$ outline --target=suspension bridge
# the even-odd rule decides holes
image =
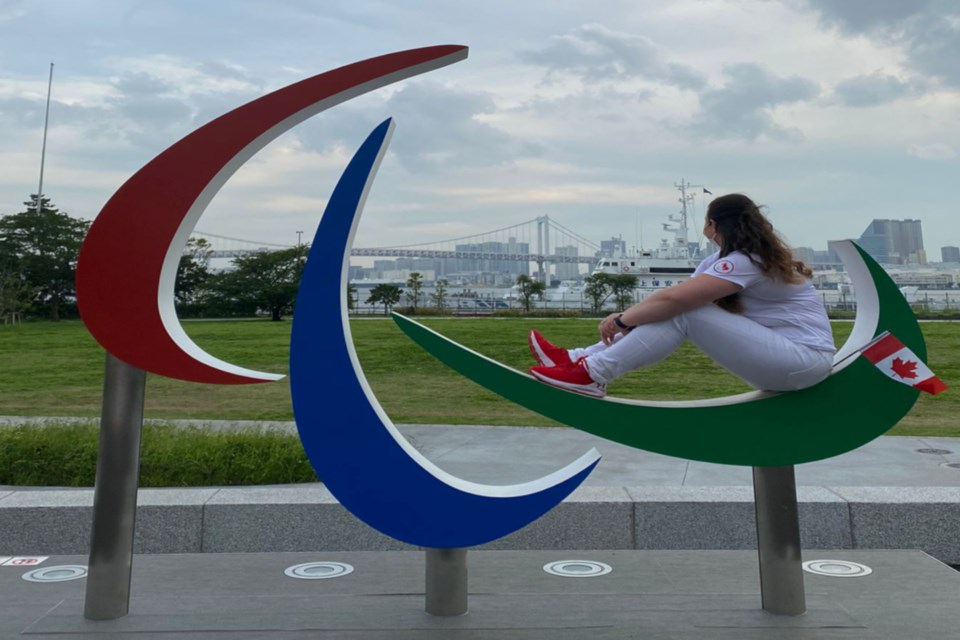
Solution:
[[[572,265],[594,263],[600,246],[545,215],[515,225],[463,237],[418,244],[367,248],[353,248],[350,255],[354,257],[449,259],[472,261],[492,261],[537,263],[539,273],[545,273],[547,265],[567,264]],[[209,258],[232,258],[253,253],[293,248],[296,244],[281,244],[236,238],[197,230],[192,234],[207,241],[213,249]]]

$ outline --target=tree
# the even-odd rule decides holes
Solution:
[[[181,312],[188,311],[192,308],[196,308],[207,289],[207,283],[211,276],[208,265],[213,249],[206,239],[191,237],[185,247],[178,266],[174,298],[178,308]]]
[[[19,315],[24,313],[30,308],[30,301],[34,293],[24,278],[15,270],[6,270],[0,264],[0,319],[13,314]],[[0,246],[0,256],[4,250]]]
[[[610,275],[611,285],[611,292],[614,297],[617,307],[617,312],[623,312],[628,306],[632,305],[634,298],[633,292],[637,288],[638,280],[636,276],[628,274],[616,274]]]
[[[528,312],[531,310],[531,298],[535,295],[542,299],[546,287],[544,283],[533,279],[526,275],[522,274],[517,277],[516,282],[518,286],[518,295],[525,311]]]
[[[610,289],[609,274],[601,273],[597,273],[584,278],[585,285],[583,291],[590,301],[591,305],[591,309],[593,313],[599,313],[602,309],[603,305],[610,294]]]
[[[436,280],[434,292],[430,295],[438,309],[442,314],[445,307],[447,292],[448,281],[445,279]]]
[[[357,293],[357,289],[355,285],[348,283],[346,293],[346,301],[348,310],[354,310],[354,297]]]
[[[0,237],[0,318],[4,318],[9,314],[20,314],[26,311],[29,306],[32,292],[21,271],[18,258],[9,244]]]
[[[399,301],[401,297],[402,291],[397,285],[391,284],[381,284],[374,287],[370,290],[370,294],[366,301],[369,304],[384,304],[384,315],[388,315],[389,309]]]
[[[232,260],[235,268],[210,278],[210,293],[216,305],[247,313],[262,311],[269,312],[273,321],[278,321],[293,310],[306,256],[309,251],[309,245],[299,245],[293,248],[277,251],[264,251],[241,256]]]
[[[45,308],[52,320],[59,320],[62,305],[75,297],[75,273],[78,252],[91,223],[74,218],[52,206],[49,198],[42,198],[37,212],[38,195],[32,194],[30,200],[24,203],[27,207],[26,211],[0,218],[0,271],[4,272],[9,282],[12,273],[17,274],[30,294],[31,301],[35,306]]]
[[[638,280],[636,276],[628,274],[616,274],[598,273],[585,277],[585,283],[584,292],[591,301],[591,308],[594,313],[599,313],[607,299],[612,295],[617,307],[617,311],[621,312],[633,303],[633,291],[637,288]]]
[[[417,308],[423,285],[422,275],[418,272],[411,272],[406,284],[409,289],[405,294],[406,299],[410,303],[413,313],[416,313]]]

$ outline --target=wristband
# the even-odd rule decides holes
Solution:
[[[627,325],[621,319],[623,314],[619,314],[614,317],[614,322],[619,329],[623,330],[629,330],[635,327]]]

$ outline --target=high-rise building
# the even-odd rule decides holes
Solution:
[[[813,265],[822,266],[840,262],[839,258],[835,253],[835,251],[829,249],[827,250],[814,250],[814,256]]]
[[[466,272],[519,275],[529,275],[529,263],[523,260],[514,260],[495,258],[478,257],[478,258],[451,259],[447,266],[446,273],[462,273]],[[522,255],[530,255],[529,243],[523,242],[517,242],[515,238],[510,238],[508,242],[488,242],[456,245],[455,250],[459,252],[467,252],[493,254]]]
[[[600,243],[600,252],[603,256],[610,257],[626,255],[626,242],[619,238],[612,238],[609,240],[602,240]]]
[[[555,268],[555,276],[557,280],[576,280],[580,278],[579,264],[575,262],[569,263],[556,263]],[[555,248],[555,254],[559,256],[570,257],[578,257],[578,250],[577,246],[564,246]]]
[[[816,262],[821,265],[829,267],[832,265],[834,266],[838,266],[843,264],[839,254],[836,249],[836,245],[846,241],[840,240],[830,240],[827,244],[827,251],[825,257],[819,256]]]
[[[374,260],[373,269],[378,272],[386,271],[396,269],[396,260]]]
[[[816,258],[814,249],[807,247],[796,247],[792,249],[794,259],[802,262],[811,267],[814,263]]]
[[[859,245],[880,263],[885,264],[905,264],[909,263],[922,264],[926,262],[922,236],[921,221],[910,219],[904,220],[874,219],[869,225],[858,240]]]
[[[443,259],[427,258],[415,257],[413,258],[397,258],[395,268],[397,270],[407,270],[413,272],[419,272],[422,274],[427,271],[435,272],[438,275],[443,275]]]
[[[350,265],[348,269],[348,280],[351,281],[363,279],[367,277],[372,271],[373,269],[365,268],[361,266]]]
[[[945,246],[941,248],[941,254],[942,262],[960,263],[960,247],[954,246]]]

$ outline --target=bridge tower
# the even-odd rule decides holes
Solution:
[[[547,272],[549,265],[545,257],[550,255],[550,240],[549,236],[550,228],[550,222],[548,214],[536,218],[537,226],[537,256],[536,260],[540,281],[549,285],[549,277]]]

